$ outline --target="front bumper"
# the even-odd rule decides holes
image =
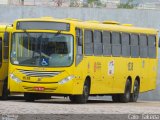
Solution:
[[[28,94],[28,92],[33,93],[42,93],[57,94],[55,95],[62,94],[67,94],[71,95],[76,94],[82,94],[83,84],[83,82],[79,80],[75,80],[77,79],[75,78],[63,84],[59,84],[58,82],[47,83],[29,82],[17,82],[10,78],[9,79],[9,88],[11,93],[23,93],[27,92]]]

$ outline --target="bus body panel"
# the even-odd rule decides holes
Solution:
[[[124,93],[126,83],[127,79],[131,79],[132,87],[131,93],[133,89],[135,79],[140,79],[140,92],[144,92],[155,89],[156,85],[157,73],[157,65],[158,61],[157,57],[158,53],[156,53],[156,58],[150,59],[152,58],[142,58],[138,57],[136,58],[117,56],[105,56],[101,55],[99,56],[89,55],[91,56],[84,55],[84,51],[83,52],[83,57],[80,63],[76,65],[76,51],[77,53],[76,42],[77,44],[75,30],[77,28],[83,29],[83,34],[85,29],[105,31],[116,32],[122,33],[123,32],[127,33],[153,35],[157,36],[157,31],[153,29],[142,28],[130,27],[114,25],[99,25],[91,23],[81,22],[77,22],[61,20],[43,20],[49,22],[53,21],[57,22],[66,22],[71,24],[71,28],[69,33],[73,35],[74,41],[74,61],[72,65],[68,67],[54,67],[50,68],[46,67],[34,67],[15,65],[10,62],[9,66],[9,87],[11,92],[19,92],[24,93],[28,92],[39,93],[62,94],[73,95],[78,95],[82,94],[83,90],[84,83],[87,78],[90,78],[90,95],[107,94],[119,94]],[[51,71],[62,71],[65,72],[50,78],[32,77],[27,78],[25,74],[19,72],[19,69],[24,70],[30,70],[34,72],[37,71],[44,71],[42,72]],[[19,20],[15,21],[14,26],[14,33],[19,32],[25,32],[22,30],[16,30],[16,26],[18,21],[32,21],[32,19],[25,19],[23,20]],[[55,33],[55,31],[45,30],[28,30],[28,32],[36,32]],[[59,84],[60,81],[69,76],[74,76],[74,78],[63,84]],[[18,83],[13,80],[10,76],[12,73],[19,79],[23,82]],[[34,21],[39,21],[37,20],[44,21],[41,19],[34,19]],[[158,42],[158,36],[155,41]],[[41,82],[36,82],[40,79]],[[63,31],[60,33],[66,33]],[[83,37],[83,43],[84,41],[84,35]],[[83,45],[83,50],[84,50],[84,43]],[[157,49],[157,43],[156,46]]]

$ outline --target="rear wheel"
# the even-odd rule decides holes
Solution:
[[[129,102],[131,93],[131,83],[129,79],[128,79],[126,83],[124,94],[121,94],[120,97],[120,102],[126,103]]]
[[[34,102],[35,98],[34,94],[30,93],[24,93],[24,98],[26,102]]]
[[[77,95],[69,96],[69,97],[71,101],[71,102],[76,103],[86,103],[88,100],[90,89],[90,85],[88,81],[86,80],[83,87],[83,94],[81,95]]]
[[[139,83],[137,80],[135,80],[133,90],[133,92],[130,97],[130,102],[136,102],[138,98],[139,94],[139,86],[140,88]]]

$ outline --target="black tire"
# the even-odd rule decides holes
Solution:
[[[83,87],[83,94],[81,95],[74,95],[69,97],[71,101],[71,102],[76,103],[81,103],[82,104],[87,103],[90,91],[90,85],[88,81],[86,80]]]
[[[26,102],[34,102],[35,98],[34,94],[30,93],[24,93],[24,98]]]
[[[8,88],[8,79],[5,79],[4,81],[2,93],[2,98],[1,96],[2,100],[7,100],[8,98],[9,93]]]
[[[120,102],[120,96],[117,94],[113,95],[112,96],[112,101],[115,102]]]
[[[120,97],[120,102],[125,103],[129,102],[130,101],[131,89],[131,84],[130,80],[127,80],[125,88],[124,94],[119,95]]]
[[[70,97],[69,95],[69,98],[72,103],[76,103],[76,96],[75,95],[71,95]]]
[[[133,90],[133,92],[130,97],[130,102],[136,102],[138,98],[139,94],[139,90],[140,86],[138,81],[136,80],[135,79]]]

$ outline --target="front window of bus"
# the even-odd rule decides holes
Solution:
[[[30,33],[24,32],[26,33],[14,33],[13,35],[11,53],[11,63],[13,64],[25,66],[36,66],[61,67],[70,66],[73,62],[73,36],[71,35],[62,34],[58,33]]]

